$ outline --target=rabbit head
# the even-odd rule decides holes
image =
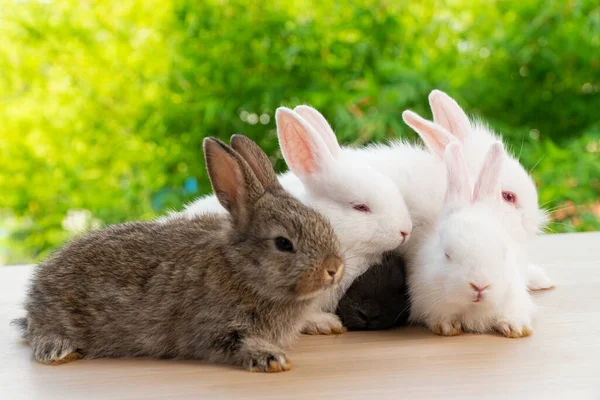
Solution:
[[[350,153],[342,152],[335,135],[324,118],[315,110],[306,106],[301,106],[294,111],[283,107],[279,108],[276,113],[279,141],[283,156],[289,168],[302,183],[305,191],[306,202],[328,218],[340,240],[343,252],[348,255],[366,258],[370,262],[377,262],[384,252],[395,249],[407,240],[412,228],[412,223],[404,199],[391,179]]]
[[[433,90],[429,96],[430,105],[433,113],[434,124],[409,111],[402,114],[406,123],[417,132],[431,152],[441,159],[448,144],[456,141],[462,143],[465,158],[471,176],[481,168],[487,149],[499,139],[487,126],[478,121],[471,121],[459,105],[448,95],[438,90]],[[500,182],[501,190],[498,195],[502,200],[498,207],[502,213],[506,228],[515,240],[526,240],[532,238],[542,229],[546,222],[546,213],[538,207],[538,196],[534,182],[518,160],[511,156],[507,155],[500,174]]]
[[[279,183],[268,157],[254,142],[242,135],[234,135],[231,139],[231,148],[217,139],[207,137],[203,143],[207,169],[214,192],[219,202],[230,214],[231,228],[228,239],[231,246],[230,264],[237,266],[245,281],[256,291],[272,298],[286,299],[309,298],[338,283],[342,275],[343,266],[337,239],[330,224],[322,216],[287,193]]]

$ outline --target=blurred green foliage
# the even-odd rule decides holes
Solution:
[[[209,190],[201,152],[201,139],[209,135],[225,139],[239,131],[256,140],[283,169],[274,132],[273,111],[280,105],[310,104],[325,113],[343,143],[359,144],[414,134],[401,122],[401,113],[406,107],[428,116],[427,95],[432,88],[444,89],[473,114],[482,116],[503,135],[526,167],[531,169],[540,189],[540,202],[554,210],[558,223],[549,225],[552,231],[579,231],[600,229],[600,5],[597,0],[441,1],[402,2],[369,0],[339,3],[333,0],[256,2],[237,0],[109,0],[100,2],[75,0],[29,1],[0,0],[0,235],[0,263],[37,261],[81,229],[127,220],[153,218],[170,208],[180,209],[184,203]]]

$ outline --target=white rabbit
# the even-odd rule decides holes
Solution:
[[[304,115],[302,107],[292,111],[281,107],[276,114],[279,141],[284,159],[291,171],[303,184],[304,192],[298,198],[328,218],[340,240],[345,259],[345,274],[341,281],[337,291],[328,292],[328,299],[323,299],[322,310],[334,313],[339,300],[353,281],[371,266],[379,262],[383,253],[395,249],[408,238],[412,228],[408,210],[395,184],[384,174],[372,168],[368,163],[349,152],[342,152],[336,138],[326,120],[318,113],[319,119],[312,119],[312,115]],[[282,181],[288,178],[287,174],[282,177]],[[312,128],[316,126],[318,131]]]
[[[300,114],[282,106],[275,112],[279,143],[285,160],[291,171],[277,177],[286,190],[305,204],[327,217],[340,241],[341,249],[345,259],[345,270],[344,275],[336,291],[330,292],[319,301],[320,307],[310,317],[303,332],[314,334],[343,332],[343,327],[338,317],[334,313],[339,299],[354,280],[381,259],[383,253],[396,249],[407,240],[412,229],[412,224],[407,207],[396,185],[384,174],[376,170],[366,161],[349,152],[342,152],[335,135],[323,135],[320,128],[318,133]],[[206,213],[225,212],[213,194],[199,199],[188,205],[182,213],[171,214],[163,219],[189,217]],[[317,122],[326,125],[332,133],[325,119]]]
[[[515,242],[504,230],[497,204],[502,202],[499,180],[501,167],[505,157],[502,144],[498,141],[489,148],[474,187],[471,182],[467,165],[463,156],[461,143],[451,143],[446,147],[444,155],[448,181],[443,210],[435,230],[428,234],[414,262],[407,270],[408,284],[411,301],[411,321],[422,322],[435,333],[446,336],[459,334],[464,331],[481,333],[496,330],[507,337],[516,338],[532,334],[531,322],[535,307],[530,296],[515,253]]]
[[[444,150],[447,144],[457,140],[463,144],[465,158],[471,175],[480,168],[486,151],[489,146],[500,139],[489,128],[479,121],[470,121],[467,115],[453,99],[439,90],[435,90],[428,96],[434,119],[434,124],[409,111],[403,113],[404,121],[415,130],[423,140],[427,147],[438,159],[442,159]],[[505,227],[516,242],[522,244],[518,249],[519,257],[526,261],[527,255],[525,245],[540,232],[547,220],[546,213],[538,207],[538,197],[534,182],[516,158],[508,156],[502,167],[500,179],[502,201],[498,206],[502,214]],[[523,263],[527,271],[527,283],[530,290],[551,289],[554,285],[543,269],[536,265]]]
[[[435,228],[435,224],[442,208],[446,183],[445,169],[443,161],[426,150],[418,146],[401,141],[396,141],[387,145],[375,144],[360,148],[343,147],[341,153],[358,162],[367,162],[383,174],[387,175],[396,185],[402,195],[409,210],[413,228],[410,241],[397,249],[409,265],[414,260],[426,234]],[[299,106],[295,110],[314,126],[323,137],[335,137],[334,133],[318,111],[308,106]]]

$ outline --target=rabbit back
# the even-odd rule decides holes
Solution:
[[[216,251],[214,236],[222,235],[222,222],[215,217],[206,219],[205,224],[174,221],[168,224],[134,223],[112,226],[76,240],[40,265],[32,282],[26,306],[28,316],[27,337],[67,336],[75,348],[84,349],[89,356],[176,356],[183,353],[190,335],[195,336],[198,332],[182,332],[189,328],[188,318],[199,319],[214,312],[209,285],[205,284],[208,277],[216,281],[221,279],[217,270],[210,266],[222,264],[222,260],[212,259],[210,254]]]

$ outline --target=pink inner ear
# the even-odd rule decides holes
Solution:
[[[495,198],[497,193],[499,199],[502,195],[501,189],[498,181],[499,179],[499,170],[489,172],[484,175],[480,175],[480,177],[477,181],[474,188],[473,197],[474,201],[480,200],[487,197]]]
[[[295,170],[299,169],[305,174],[311,174],[317,171],[317,165],[314,157],[310,150],[310,145],[297,128],[293,122],[286,122],[283,128],[284,147],[288,149],[288,153],[291,165],[289,165],[290,169]]]
[[[457,201],[464,205],[471,203],[469,183],[463,176],[457,176],[456,173],[460,173],[463,171],[455,171],[448,175],[448,187],[449,185],[448,195],[455,201]]]
[[[476,201],[479,199],[480,194],[481,184],[478,182],[476,182],[473,193],[473,200]]]
[[[308,106],[299,106],[294,109],[306,122],[313,127],[323,140],[325,144],[334,158],[338,157],[341,151],[340,147],[334,132],[327,121],[323,116],[323,115],[313,108]]]
[[[446,146],[451,142],[449,133],[445,132],[442,127],[424,119],[415,113],[406,110],[403,114],[404,121],[417,132],[424,142],[428,149],[439,157],[443,157]]]
[[[466,164],[462,154],[462,146],[457,143],[453,143],[448,146],[444,155],[444,159],[447,167],[447,177],[446,208],[453,211],[469,205],[472,201],[471,192],[471,185]]]
[[[445,112],[444,111],[443,107],[441,107],[439,99],[433,97],[431,103],[431,107],[433,114],[434,118],[434,122],[439,124],[448,130],[453,133],[452,126]]]
[[[464,142],[470,130],[470,123],[468,117],[456,101],[446,94],[440,91],[434,90],[429,97],[430,104],[434,117],[434,122],[441,125],[462,142]]]
[[[489,197],[494,198],[501,194],[500,183],[499,184],[501,166],[505,156],[503,146],[500,142],[496,142],[488,151],[482,168],[475,184],[473,197],[475,201]]]
[[[221,173],[219,178],[221,181],[222,186],[232,200],[237,201],[239,197],[240,187],[240,183],[244,183],[244,180],[237,165],[234,160],[229,157],[225,157],[224,160],[223,167],[226,167],[226,170]]]

